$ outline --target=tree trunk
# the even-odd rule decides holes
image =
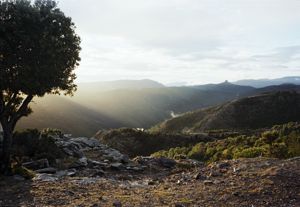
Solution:
[[[0,158],[0,173],[5,174],[10,174],[12,169],[11,168],[11,159],[12,141],[13,130],[12,127],[8,125],[10,124],[4,124],[2,123],[3,132],[3,136],[2,151]]]
[[[12,96],[12,100],[8,101],[8,103],[3,105],[4,101],[3,100],[3,93],[0,92],[0,122],[2,126],[3,134],[2,152],[0,152],[0,174],[11,174],[12,169],[11,168],[11,162],[12,142],[12,138],[14,129],[16,125],[16,124],[21,117],[24,116],[28,115],[30,112],[28,105],[31,101],[33,97],[33,95],[29,95],[25,98],[21,104],[18,104],[19,108],[16,108],[12,109],[11,107],[15,100],[18,95],[18,93],[16,93]],[[1,102],[1,98],[2,96],[2,100]]]

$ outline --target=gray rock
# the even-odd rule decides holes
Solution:
[[[76,175],[77,171],[76,169],[70,169],[68,170],[67,171],[67,176],[72,176]]]
[[[222,163],[218,163],[216,166],[216,167],[221,169],[225,168],[229,168],[231,165],[229,163],[225,162],[220,162]]]
[[[85,157],[81,157],[83,158],[78,159],[78,164],[85,167],[88,165],[88,159]]]
[[[88,161],[88,165],[89,167],[93,167],[98,166],[102,168],[106,168],[109,167],[109,163],[108,165],[107,163],[98,161],[92,160],[89,159]]]
[[[70,140],[74,142],[78,143],[82,146],[80,147],[86,147],[93,148],[99,146],[100,144],[99,140],[98,140],[94,138],[79,137],[77,138],[71,138]]]
[[[68,170],[57,171],[55,175],[55,176],[59,177],[72,176],[76,175],[77,171],[76,169],[70,169]]]
[[[22,176],[18,175],[14,175],[13,178],[18,181],[23,181],[26,179]]]
[[[35,181],[50,182],[54,182],[58,180],[58,178],[56,176],[47,174],[38,174],[32,179]]]
[[[145,170],[146,166],[127,166],[126,169],[129,170],[137,172],[140,172]]]
[[[49,163],[47,159],[40,159],[40,160],[28,162],[23,163],[22,166],[29,169],[33,170],[44,169],[42,168],[47,168],[49,167]]]
[[[117,162],[128,163],[129,159],[129,157],[128,156],[121,153],[117,150],[110,148],[106,149],[103,152],[104,156],[103,154],[104,159],[107,159],[113,162]]]
[[[45,168],[37,170],[34,172],[40,173],[55,174],[57,170],[57,169],[50,167],[46,168]]]
[[[57,146],[61,148],[66,154],[70,156],[79,157],[79,158],[83,156],[82,151],[81,153],[82,146],[78,143],[71,141],[66,141],[60,140],[56,142],[55,142]]]
[[[209,172],[209,177],[217,177],[222,175],[223,174],[219,172],[214,170],[211,170],[210,174]]]
[[[83,157],[74,162],[71,166],[71,168],[78,168],[87,167],[88,165],[88,159],[85,157]]]
[[[206,185],[210,185],[214,184],[214,182],[210,180],[204,180],[203,184],[204,183]]]
[[[176,207],[184,207],[186,206],[180,203],[176,203],[175,206]]]
[[[176,161],[172,159],[161,157],[162,158],[158,158],[158,160],[157,160],[159,164],[163,167],[167,168],[171,168],[175,166],[176,165]]]
[[[122,207],[122,205],[120,201],[116,201],[113,203],[113,207]]]
[[[205,180],[206,179],[206,175],[205,177],[201,172],[196,173],[193,177],[194,179],[199,180]]]
[[[141,156],[134,158],[133,161],[141,165],[148,166],[155,165],[166,168],[172,168],[177,164],[175,160],[163,157],[158,158],[152,157],[146,157]]]
[[[77,184],[82,185],[86,185],[93,184],[97,182],[98,178],[97,178],[87,177],[89,178],[84,178],[74,182],[77,182]]]
[[[90,176],[95,177],[101,176],[105,175],[105,172],[103,170],[97,170]]]
[[[124,165],[121,163],[112,163],[111,166],[112,169],[116,170],[120,170],[124,169]]]

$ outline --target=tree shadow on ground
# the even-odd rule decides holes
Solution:
[[[8,207],[29,206],[34,206],[34,199],[32,193],[31,195],[32,182],[33,181],[29,180],[20,181],[11,176],[0,176],[0,206],[3,207]]]

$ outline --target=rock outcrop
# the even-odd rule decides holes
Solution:
[[[158,170],[163,169],[173,169],[176,165],[176,160],[165,158],[139,157],[131,160],[128,156],[102,143],[97,138],[91,138],[81,137],[75,138],[69,137],[59,134],[50,135],[57,147],[62,151],[65,156],[63,159],[56,159],[54,166],[49,165],[48,159],[42,159],[34,161],[23,163],[23,167],[36,171],[37,176],[33,179],[44,181],[56,181],[62,177],[71,176],[77,176],[96,177],[121,173],[126,174],[138,173],[142,172],[146,169]]]

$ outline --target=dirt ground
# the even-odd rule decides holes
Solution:
[[[225,206],[248,207],[259,207],[263,206],[274,207],[300,207],[300,157],[287,160],[268,159],[262,158],[233,160],[210,164],[206,166],[187,169],[179,168],[158,173],[156,172],[147,172],[140,174],[117,173],[116,175],[111,174],[103,177],[68,177],[55,181],[48,182],[42,181],[30,181],[32,180],[19,181],[12,177],[4,177],[0,178],[0,207],[33,206],[41,207],[48,206],[70,206],[82,207],[113,206],[117,207],[130,206],[139,206],[143,207],[158,206],[173,206],[177,207],[194,206],[204,207],[208,206],[219,207]]]

